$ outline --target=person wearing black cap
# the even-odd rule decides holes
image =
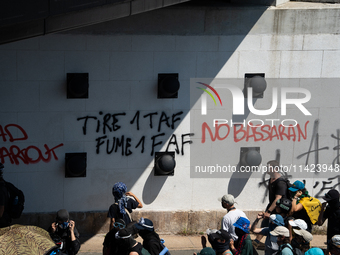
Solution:
[[[143,247],[152,255],[159,255],[159,254],[163,249],[159,235],[154,231],[154,228],[152,220],[141,218],[138,223],[134,225],[137,230],[138,230],[138,234],[142,237],[143,241]]]
[[[323,225],[324,221],[328,218],[327,233],[327,242],[330,242],[331,238],[335,235],[339,235],[340,233],[340,210],[339,193],[336,189],[332,189],[326,193],[324,197],[322,197],[326,202],[322,203],[322,207],[317,223],[319,226]]]
[[[231,235],[226,231],[222,229],[218,230],[214,229],[215,230],[209,229],[207,231],[208,240],[215,251],[217,255],[232,255],[232,253],[229,246],[230,242],[232,239]]]
[[[11,219],[8,213],[7,214],[8,204],[8,197],[7,190],[5,182],[3,178],[3,172],[4,166],[1,162],[0,165],[0,228],[6,227],[10,225]]]
[[[76,228],[74,220],[69,220],[69,215],[68,210],[62,209],[57,212],[56,221],[52,223],[48,231],[53,241],[59,246],[61,251],[69,255],[73,255],[77,254],[80,248],[79,233]]]
[[[120,230],[125,228],[127,226],[126,225],[123,219],[118,219],[118,220],[114,222],[113,228],[106,234],[103,244],[103,255],[119,255],[123,253],[119,244],[118,243],[117,239],[115,237],[116,233]]]
[[[140,243],[135,240],[134,239],[132,234],[130,230],[132,229],[130,229],[125,228],[120,230],[115,234],[118,243],[124,252],[123,252],[119,254],[134,255],[142,255],[142,251],[143,247]]]

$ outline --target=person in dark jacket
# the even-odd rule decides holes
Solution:
[[[125,220],[119,219],[118,220],[114,222],[113,228],[106,234],[103,244],[103,255],[119,255],[123,254],[121,247],[118,242],[118,241],[115,236],[118,231],[125,228],[127,226],[126,225],[124,221]]]
[[[8,204],[8,197],[7,190],[5,182],[3,178],[3,172],[4,166],[1,162],[0,164],[0,228],[6,227],[10,225],[11,221],[11,219],[8,213],[7,214]]]
[[[61,252],[69,255],[73,255],[77,254],[80,248],[79,233],[75,226],[75,222],[69,219],[69,215],[68,210],[62,209],[57,212],[56,221],[52,223],[48,231],[52,239],[60,248]]]
[[[151,220],[142,218],[134,225],[137,230],[138,230],[138,234],[142,237],[143,241],[143,247],[152,255],[157,255],[164,249],[161,245],[161,241],[159,236],[154,230],[153,222]]]

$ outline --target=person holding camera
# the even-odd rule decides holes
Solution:
[[[69,215],[68,210],[62,209],[57,212],[56,221],[52,223],[48,231],[52,239],[59,247],[61,252],[69,255],[73,255],[77,254],[80,248],[79,233],[76,228],[74,220],[69,220]]]

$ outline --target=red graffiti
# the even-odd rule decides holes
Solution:
[[[307,126],[309,122],[308,120],[304,126],[304,133],[299,124],[295,126],[289,126],[289,127],[281,125],[277,126],[273,125],[271,126],[269,125],[255,126],[251,123],[245,127],[242,125],[233,125],[233,138],[235,142],[239,142],[243,140],[247,141],[252,140],[255,142],[260,141],[286,140],[299,141],[302,139],[306,140],[307,136]],[[215,124],[215,133],[211,130],[208,124],[205,121],[202,125],[202,138],[201,142],[205,144],[206,136],[206,130],[210,135],[211,141],[220,140],[224,140],[229,136],[230,132],[230,126],[227,124]],[[223,136],[221,138],[220,132],[223,132]]]
[[[33,145],[29,146],[25,148],[21,148],[16,145],[11,145],[9,148],[5,147],[0,147],[0,162],[5,163],[5,159],[8,158],[12,165],[13,164],[19,165],[21,162],[25,164],[35,164],[41,161],[46,163],[51,161],[52,157],[56,160],[58,160],[55,150],[64,145],[62,143],[52,148],[51,148],[46,144],[44,144],[44,150],[42,150],[37,147]],[[4,127],[0,126],[0,137],[5,143],[8,137],[9,142],[12,142],[22,140],[27,140],[28,136],[26,132],[23,128],[16,124],[9,124]],[[14,138],[13,131],[17,131],[18,135]]]

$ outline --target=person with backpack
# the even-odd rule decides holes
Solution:
[[[307,231],[311,232],[313,224],[317,223],[321,209],[321,202],[317,199],[309,195],[307,190],[306,190],[305,186],[303,182],[296,180],[293,184],[289,189],[292,197],[292,207],[290,215],[296,219],[300,219],[304,220],[307,224]]]
[[[9,204],[8,200],[8,195],[6,186],[5,181],[3,178],[3,172],[4,166],[1,162],[0,165],[0,228],[2,228],[6,227],[10,225],[11,219],[8,213],[8,204]]]
[[[310,249],[310,243],[313,239],[313,237],[311,233],[306,230],[302,229],[296,229],[294,228],[293,230],[295,234],[295,236],[292,240],[291,238],[291,245],[295,251],[298,255],[302,255],[305,254],[306,251]]]
[[[127,192],[127,186],[122,182],[118,182],[116,183],[115,183],[112,189],[112,193],[114,197],[115,201],[115,203],[111,205],[108,212],[107,217],[110,218],[110,222],[109,231],[114,227],[114,222],[118,219],[123,219],[127,227],[129,227],[129,225],[132,221],[132,219],[130,215],[134,209],[143,207],[143,205],[139,199],[131,192]]]
[[[269,197],[269,202],[263,214],[263,219],[261,223],[261,228],[268,227],[269,225],[269,218],[271,214],[277,214],[276,207],[277,209],[276,202],[283,198],[288,198],[288,181],[281,175],[280,170],[281,170],[279,162],[276,160],[272,160],[267,162],[267,172],[270,177],[268,185]],[[258,234],[253,242],[255,249],[259,244],[263,236],[264,235]]]
[[[290,243],[290,235],[289,231],[286,227],[282,226],[277,226],[275,229],[270,232],[271,235],[277,237],[277,242],[279,246],[279,249],[276,255],[296,255]]]

